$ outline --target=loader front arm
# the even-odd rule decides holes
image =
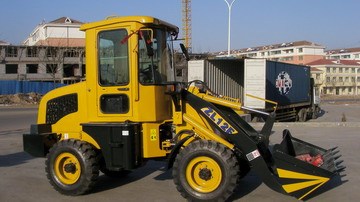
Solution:
[[[191,135],[182,141],[178,141],[176,152],[173,152],[171,158],[175,159],[177,154],[184,147],[200,139],[213,141],[224,145],[240,158],[245,160],[269,188],[281,193],[294,196],[302,200],[315,190],[323,185],[339,172],[341,168],[336,167],[334,161],[335,157],[329,151],[297,139],[293,138],[289,135],[285,136],[282,143],[274,146],[274,152],[270,152],[269,147],[269,138],[275,118],[275,114],[270,114],[262,130],[258,132],[229,107],[217,104],[213,104],[185,90],[181,91],[181,106],[182,122],[176,125],[176,131],[186,130],[193,131]],[[299,155],[300,150],[305,148],[309,152],[317,151],[319,155],[330,156],[325,158],[332,169],[311,165],[296,158],[295,154]],[[294,142],[297,147],[286,142]],[[288,183],[290,181],[299,183]],[[288,153],[292,150],[296,152]]]

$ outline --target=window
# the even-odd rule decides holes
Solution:
[[[343,73],[343,68],[339,68],[339,73]]]
[[[328,68],[330,67],[326,68],[326,72],[329,73],[330,73],[330,68]]]
[[[18,55],[18,49],[17,47],[9,46],[7,48],[6,46],[6,51],[5,56],[8,57],[17,57]]]
[[[345,73],[349,73],[349,68],[345,68]]]
[[[182,77],[183,75],[183,69],[176,69],[176,76],[178,77]]]
[[[345,77],[345,82],[349,82],[349,77]]]
[[[359,54],[355,54],[354,56],[355,58],[359,58]]]
[[[336,77],[333,77],[332,80],[332,82],[336,82]]]
[[[80,50],[70,49],[71,50],[66,50],[64,53],[64,57],[79,57],[80,55]]]
[[[246,55],[248,56],[246,57],[256,57],[257,55],[257,53],[251,53]]]
[[[72,77],[76,74],[73,73],[75,73],[75,69],[79,68],[78,67],[78,65],[72,64],[64,64],[63,67],[63,77]]]
[[[16,64],[6,64],[5,69],[5,73],[8,74],[17,74],[18,72],[18,65]]]
[[[352,88],[350,86],[348,89],[349,94],[350,93],[352,92]]]
[[[127,95],[123,94],[108,94],[106,95],[102,95],[100,98],[100,107],[102,112],[108,114],[127,113],[129,110],[129,99]]]
[[[38,49],[35,47],[28,47],[27,50],[27,55],[25,56],[30,57],[38,57]]]
[[[53,74],[57,73],[58,69],[58,65],[56,64],[46,64],[46,73]]]
[[[304,52],[303,51],[303,48],[299,48],[298,51],[300,53]]]
[[[38,64],[27,64],[26,67],[27,72],[25,72],[29,74],[38,73]]]
[[[351,72],[354,73],[355,73],[355,68],[351,68]]]
[[[281,61],[292,61],[293,59],[293,57],[285,57],[281,58]]]
[[[353,82],[355,82],[355,77],[351,77],[351,82],[355,83]]]
[[[334,73],[336,73],[336,68],[334,66],[332,69],[333,74]]]
[[[331,87],[327,89],[327,94],[332,94],[333,92],[333,88]]]
[[[47,57],[56,57],[57,56],[58,48],[54,47],[49,47],[46,49],[46,53]]]
[[[298,58],[301,62],[303,60],[303,56],[299,56]]]
[[[283,50],[285,54],[289,54],[294,52],[294,50],[292,49],[285,49],[287,50]]]
[[[100,85],[106,86],[121,85],[125,85],[129,83],[128,44],[128,35],[126,29],[120,29],[114,30],[100,32],[98,41],[99,69],[99,81]]]
[[[326,77],[326,82],[330,83],[328,82],[330,82],[330,77]]]
[[[157,84],[161,84],[168,81],[173,81],[174,79],[175,72],[174,68],[170,68],[172,65],[172,34],[163,29],[159,29],[155,28],[151,29],[147,28],[140,30],[138,45],[139,61],[139,79],[142,84],[151,85]]]
[[[343,82],[343,77],[339,77],[339,82]]]
[[[320,74],[316,74],[316,79],[319,80],[320,78]]]
[[[281,54],[281,51],[279,50],[275,51],[271,51],[270,54],[270,55],[274,55]]]

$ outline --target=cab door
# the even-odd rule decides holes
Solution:
[[[98,58],[98,75],[97,96],[98,116],[103,117],[109,121],[124,121],[132,117],[132,105],[131,101],[132,94],[130,76],[130,59],[129,48],[128,29],[124,28],[118,28],[118,29],[99,31],[98,34],[97,44]]]

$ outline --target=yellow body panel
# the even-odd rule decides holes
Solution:
[[[154,123],[146,123],[141,126],[143,126],[142,131],[143,149],[142,147],[143,153],[143,157],[146,158],[163,157],[167,154],[165,150],[162,150],[161,146],[159,128],[160,124]]]

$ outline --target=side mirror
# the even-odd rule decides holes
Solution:
[[[185,44],[180,43],[180,47],[182,51],[182,52],[184,55],[187,61],[191,60],[190,59],[190,57],[188,51],[184,45]]]

